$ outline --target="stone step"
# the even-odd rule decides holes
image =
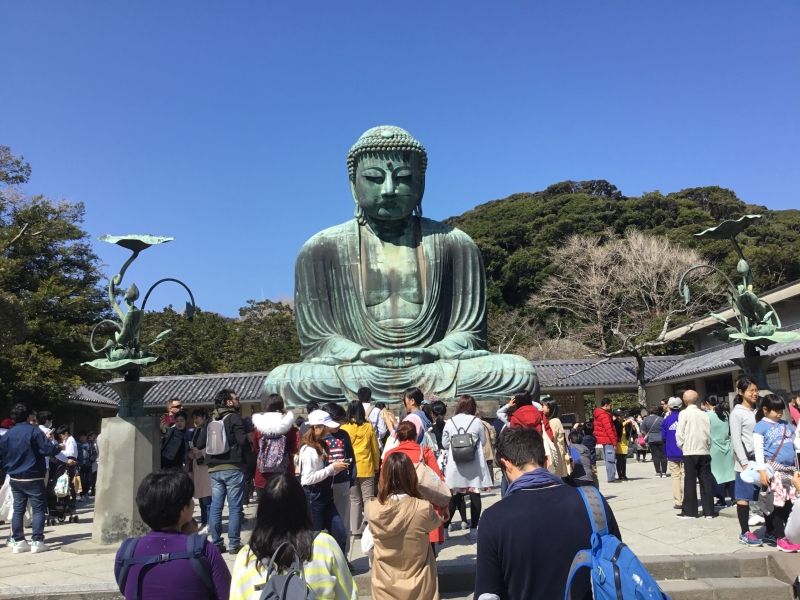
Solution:
[[[791,586],[772,577],[765,576],[761,577],[725,577],[703,578],[688,580],[662,580],[658,582],[662,590],[673,600],[793,600],[793,594]]]

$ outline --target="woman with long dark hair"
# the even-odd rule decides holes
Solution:
[[[422,499],[417,490],[417,476],[411,460],[402,452],[392,452],[386,456],[381,471],[377,497],[367,505],[366,516],[374,541],[374,554],[372,566],[371,589],[373,600],[439,600],[435,557],[429,541],[428,533],[442,522],[430,502]]]
[[[352,534],[361,533],[363,526],[363,513],[364,505],[375,496],[375,476],[378,472],[380,465],[380,452],[376,432],[373,425],[367,420],[363,404],[357,400],[349,403],[347,411],[347,422],[340,427],[349,435],[355,457],[356,483],[349,488],[350,502],[350,511],[349,524]]]
[[[258,600],[262,592],[255,587],[265,583],[267,567],[272,556],[277,552],[276,560],[278,571],[284,571],[290,567],[296,555],[301,560],[304,578],[319,600],[356,600],[358,595],[356,586],[343,553],[335,539],[326,533],[315,530],[302,487],[295,477],[284,473],[279,473],[270,478],[260,497],[254,527],[250,541],[238,554],[234,566],[229,600]]]
[[[753,433],[756,423],[756,411],[759,395],[759,389],[757,384],[747,376],[741,376],[736,383],[737,397],[734,401],[735,405],[729,416],[731,442],[735,461],[734,468],[735,472],[734,491],[737,507],[737,515],[741,532],[739,539],[740,544],[751,546],[762,546],[762,539],[750,531],[749,518],[749,503],[758,499],[759,495],[759,486],[741,480],[741,472],[748,468],[749,462],[755,460]]]

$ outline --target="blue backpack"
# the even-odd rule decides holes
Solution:
[[[669,600],[641,562],[631,550],[615,536],[608,531],[605,508],[599,491],[594,486],[583,486],[578,488],[589,515],[592,527],[591,548],[579,551],[573,559],[566,585],[565,600],[570,600],[572,583],[577,572],[584,567],[589,568],[591,572],[590,578],[594,600]]]
[[[166,553],[158,555],[150,555],[134,556],[137,545],[140,539],[135,537],[125,539],[122,543],[115,560],[114,571],[116,581],[120,592],[124,597],[130,567],[134,565],[143,565],[138,577],[135,595],[127,600],[140,600],[142,596],[142,589],[143,579],[149,566],[168,562],[174,560],[188,560],[199,579],[205,584],[212,596],[216,598],[216,592],[212,581],[210,564],[205,555],[206,536],[192,534],[187,537],[187,550],[183,552]]]

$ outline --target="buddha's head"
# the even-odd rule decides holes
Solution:
[[[348,168],[352,192],[356,205],[355,216],[360,222],[366,218],[379,222],[390,222],[405,221],[415,212],[421,216],[421,202],[424,191],[427,156],[425,149],[410,133],[396,126],[379,126],[367,130],[348,152]]]

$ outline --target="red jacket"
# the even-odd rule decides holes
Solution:
[[[547,433],[548,437],[553,441],[554,437],[548,419],[544,416],[542,412],[532,405],[526,405],[516,409],[513,413],[509,423],[509,427],[527,427],[536,429],[540,434],[544,435],[543,430]]]
[[[598,407],[594,411],[594,435],[598,444],[616,446],[618,442],[617,434],[613,422],[611,412]]]

